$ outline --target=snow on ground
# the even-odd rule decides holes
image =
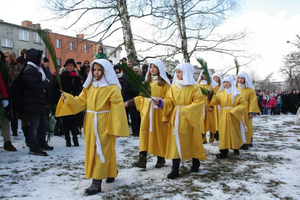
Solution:
[[[107,184],[103,181],[101,193],[91,196],[84,195],[84,189],[90,186],[91,181],[84,178],[84,139],[80,137],[80,147],[66,147],[64,137],[52,136],[49,145],[54,146],[54,151],[48,151],[49,157],[28,155],[29,149],[25,146],[23,134],[20,129],[19,136],[12,138],[13,145],[17,148],[18,152],[8,152],[0,148],[0,199],[19,200],[64,199],[68,200],[79,199],[91,200],[96,199],[219,199],[257,199],[261,200],[274,199],[300,199],[300,135],[300,126],[294,125],[295,115],[282,115],[278,116],[258,116],[254,118],[254,147],[247,151],[241,151],[241,156],[235,156],[230,149],[229,159],[219,160],[215,156],[218,152],[218,142],[204,144],[207,156],[207,160],[201,162],[200,172],[196,173],[190,173],[191,160],[181,163],[179,179],[170,180],[165,177],[171,170],[171,160],[167,160],[165,167],[158,169],[154,168],[156,157],[148,154],[147,170],[143,170],[139,168],[132,167],[132,163],[138,159],[139,142],[137,137],[118,138],[116,146],[119,173],[114,183]],[[1,136],[0,142],[4,143]]]

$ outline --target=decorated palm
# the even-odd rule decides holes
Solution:
[[[235,57],[234,61],[236,68],[236,75],[238,75],[240,66],[237,59]]]
[[[211,81],[210,76],[207,65],[207,62],[202,58],[197,58],[198,63],[201,65],[201,69],[203,70],[203,73],[206,77],[207,84],[210,85]],[[200,87],[200,88],[202,92],[205,96],[208,96],[210,92],[209,91],[209,90],[202,87]]]

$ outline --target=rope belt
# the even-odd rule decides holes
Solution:
[[[98,134],[97,125],[98,121],[98,117],[97,114],[102,113],[108,113],[109,111],[110,110],[98,111],[99,112],[95,111],[87,110],[85,111],[89,113],[94,113],[94,131],[96,142],[96,152],[98,156],[99,154],[102,163],[105,163],[105,159],[103,153],[102,154],[102,149],[100,141]]]
[[[180,159],[182,158],[181,153],[180,141],[178,133],[179,117],[179,115],[180,107],[184,107],[186,106],[175,106],[177,107],[175,119],[175,125],[173,134],[175,135],[175,140],[178,153],[180,157]]]

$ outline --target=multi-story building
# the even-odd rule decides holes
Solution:
[[[40,24],[33,24],[29,21],[23,21],[21,26],[4,22],[3,20],[0,20],[0,31],[1,45],[0,50],[4,52],[7,51],[14,52],[18,56],[21,49],[25,48],[26,49],[34,48],[44,51],[45,55],[50,61],[50,69],[53,73],[54,67],[48,51],[35,30],[40,27]],[[83,63],[86,59],[91,63],[94,59],[100,45],[98,42],[93,41],[84,39],[84,35],[79,33],[76,37],[72,37],[55,33],[54,33],[49,29],[45,29],[48,33],[51,40],[55,48],[56,55],[57,59],[57,63],[62,66],[67,59],[72,58],[78,63],[77,67],[79,70],[79,63]],[[118,63],[121,57],[122,48],[116,49],[115,47],[104,45],[103,48],[109,59],[113,61],[113,63]]]

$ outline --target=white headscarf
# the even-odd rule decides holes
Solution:
[[[27,64],[32,66],[38,70],[42,75],[42,80],[43,82],[46,78],[46,76],[42,68],[42,67],[37,66],[36,64],[30,61],[28,61]]]
[[[213,88],[215,88],[218,84],[219,83],[215,83],[217,82],[213,80],[212,75],[210,70],[208,70],[211,82]],[[201,78],[204,72],[204,70],[201,70],[200,74],[197,81],[199,81]],[[204,82],[202,79],[200,83],[203,85],[206,85],[208,83],[206,82],[205,84],[206,79]]]
[[[110,62],[105,59],[95,59],[91,64],[91,69],[85,82],[83,85],[84,88],[86,88],[90,86],[91,84],[95,87],[99,86],[100,87],[105,87],[114,84],[118,85],[121,90],[122,88],[117,77],[115,72]],[[93,69],[94,63],[97,63],[101,65],[104,69],[104,73],[105,77],[104,76],[98,81],[93,78]]]
[[[232,96],[232,103],[234,106],[234,103],[235,97],[239,95],[240,93],[238,89],[234,83],[234,81],[233,77],[229,76],[226,76],[225,78],[224,76],[223,83],[225,82],[229,82],[231,84],[231,88],[230,88]],[[219,91],[221,91],[225,89],[224,84],[222,85],[221,86]]]
[[[161,60],[157,59],[153,61],[152,61],[149,66],[152,64],[156,66],[158,68],[160,76],[159,74],[159,76],[164,80],[171,86],[171,84],[166,74],[165,70],[165,66],[163,62]],[[145,82],[147,78],[149,73],[150,73],[150,67],[148,67],[148,68],[145,78]]]
[[[218,92],[222,91],[220,90],[222,85],[223,85],[223,83],[221,75],[219,73],[215,73],[212,77],[212,78],[217,77],[219,78],[220,86]],[[216,83],[218,84],[217,81]]]
[[[245,87],[247,88],[251,88],[255,89],[255,88],[247,72],[243,71],[239,72],[235,79],[235,85],[236,85],[238,77],[245,78]]]
[[[175,84],[177,79],[176,73],[176,69],[178,69],[182,71],[183,73],[183,84],[184,86],[188,85],[192,85],[197,84],[193,76],[194,72],[194,66],[189,63],[182,63],[178,65],[177,65],[175,69],[175,72],[173,78],[172,84]]]

